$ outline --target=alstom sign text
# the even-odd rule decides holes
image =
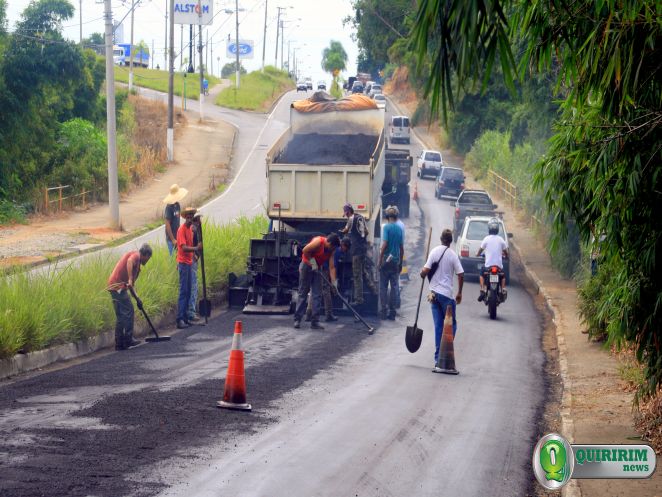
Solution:
[[[193,1],[183,2],[176,2],[174,10],[174,22],[177,24],[181,24],[208,25],[212,23],[213,15],[213,4],[212,0],[201,0],[198,2]]]

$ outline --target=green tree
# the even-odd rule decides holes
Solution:
[[[605,236],[600,246],[601,258],[613,273],[593,310],[599,317],[592,322],[605,323],[609,343],[618,344],[628,341],[635,344],[637,357],[645,365],[646,384],[641,387],[639,394],[653,394],[662,383],[662,340],[658,337],[662,316],[662,267],[657,260],[662,252],[662,218],[659,214],[662,186],[662,73],[662,12],[657,1],[618,2],[614,0],[528,2],[513,0],[469,0],[465,2],[444,2],[440,0],[420,0],[412,40],[420,61],[430,57],[433,69],[426,89],[434,109],[451,109],[458,90],[482,81],[484,88],[496,61],[502,68],[506,82],[514,89],[513,80],[529,71],[551,75],[563,93],[560,116],[550,150],[538,165],[535,181],[554,220],[555,243],[569,234],[569,226],[575,226],[583,243]],[[512,48],[516,44],[523,47],[519,62],[514,59]]]
[[[236,61],[232,62],[224,65],[221,71],[221,78],[228,78],[232,76],[236,73]],[[246,74],[246,70],[240,62],[240,74]]]
[[[341,72],[345,70],[348,57],[346,52],[340,42],[332,40],[329,46],[323,50],[321,66],[327,72],[331,74],[333,79],[330,91],[332,95],[338,98],[343,95],[338,82],[338,78]]]

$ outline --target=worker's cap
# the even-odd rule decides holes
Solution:
[[[351,203],[348,203],[343,206],[343,211],[345,215],[350,214],[354,212],[354,209]]]
[[[190,207],[187,207],[181,211],[181,215],[182,217],[186,217],[191,215],[193,216],[197,213],[197,209],[193,207],[189,206]]]

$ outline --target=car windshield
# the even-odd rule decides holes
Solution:
[[[441,162],[441,157],[440,153],[436,152],[427,152],[425,155],[425,160],[428,161]]]
[[[478,192],[464,192],[460,197],[458,201],[461,203],[473,204],[492,205],[490,198],[484,193]]]
[[[385,96],[381,94],[376,94],[378,95],[375,95],[374,99],[377,100],[381,100],[381,101],[385,100]]]
[[[375,91],[380,90],[383,88],[379,85],[374,85],[371,87],[371,91]]]
[[[483,240],[488,234],[488,220],[470,220],[469,225],[468,223],[466,238],[469,240]],[[505,239],[504,234],[503,224],[499,222],[499,231],[498,235]]]
[[[442,179],[449,180],[462,180],[464,179],[464,175],[462,170],[458,169],[452,169],[446,168],[441,172]]]

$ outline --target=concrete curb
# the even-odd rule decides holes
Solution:
[[[546,307],[552,318],[559,350],[559,366],[563,389],[561,401],[561,431],[571,444],[574,440],[574,424],[571,414],[572,397],[571,393],[572,383],[568,373],[567,347],[564,333],[558,322],[559,312],[555,306],[553,300],[545,288],[542,281],[534,271],[528,267],[523,258],[520,249],[511,239],[509,245],[517,252],[526,276],[530,281],[536,292],[544,298]],[[570,481],[561,491],[562,497],[581,497],[581,491],[575,479]],[[434,148],[435,144],[428,143],[413,127],[413,133],[419,141],[427,147]],[[395,107],[400,114],[402,109],[390,98],[389,103]]]

